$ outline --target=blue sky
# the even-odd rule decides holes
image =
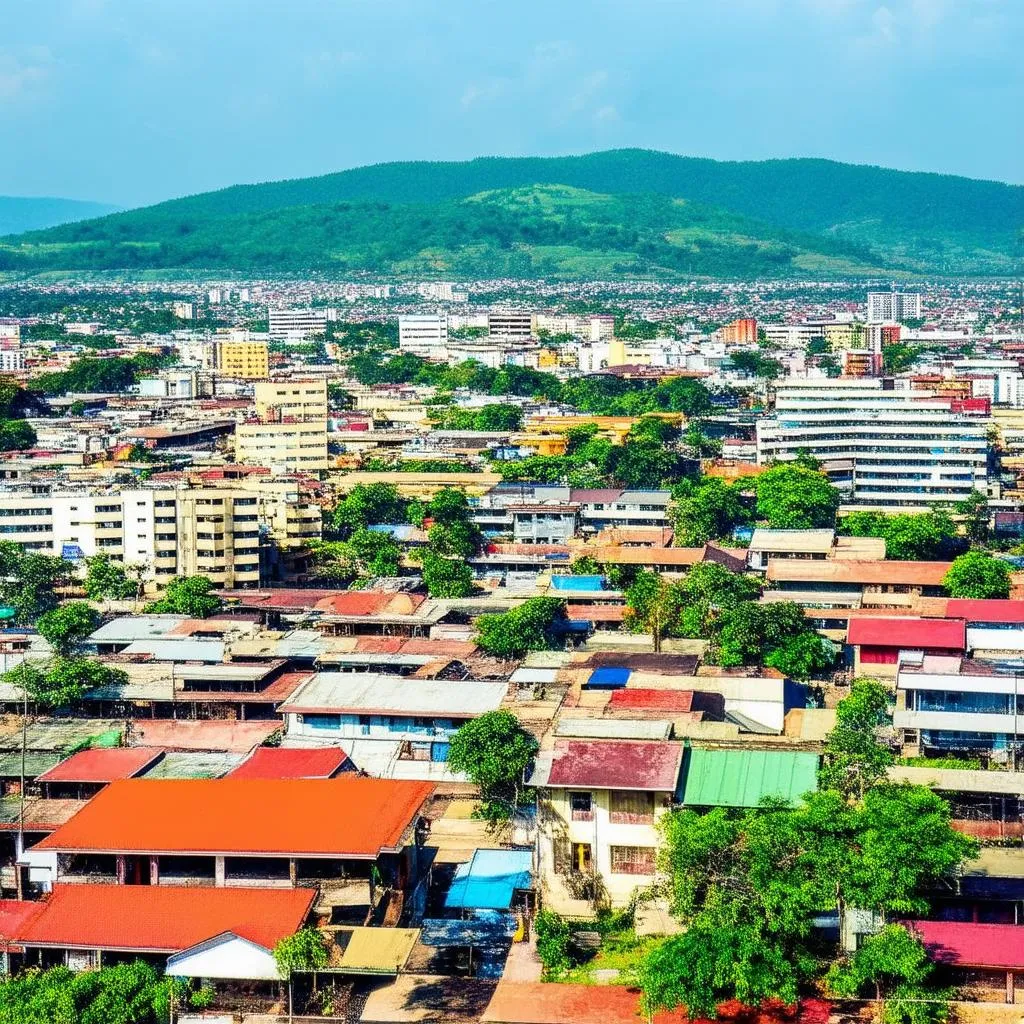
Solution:
[[[0,18],[0,194],[65,196],[134,205],[237,183],[317,174],[391,159],[458,159],[481,155],[546,155],[635,145],[724,159],[810,156],[1024,182],[1024,65],[1014,47],[1024,40],[1024,0],[433,0],[2,0]]]

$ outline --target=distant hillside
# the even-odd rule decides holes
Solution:
[[[721,162],[640,150],[622,150],[565,158],[485,158],[459,163],[395,163],[370,166],[315,178],[234,187],[0,242],[0,269],[191,267],[195,269],[373,271],[418,274],[561,276],[704,274],[737,277],[874,273],[878,272],[1004,274],[1016,271],[1024,225],[1024,187],[946,176],[903,172],[817,160]]]
[[[56,198],[12,197],[0,196],[0,236],[44,229],[76,221],[99,217],[114,212],[117,208],[108,204]]]

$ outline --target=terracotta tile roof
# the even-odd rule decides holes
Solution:
[[[306,918],[316,894],[312,889],[253,889],[229,887],[198,889],[185,886],[152,886],[85,884],[58,884],[36,913],[21,926],[18,938],[27,946],[50,946],[94,949],[174,953],[226,932],[235,933],[267,949],[299,929]]]
[[[37,845],[39,849],[173,853],[376,857],[382,849],[395,848],[433,790],[432,784],[343,775],[333,779],[201,779],[175,780],[133,779],[114,782],[99,793],[76,816]]]
[[[226,776],[230,778],[264,779],[329,778],[337,774],[348,759],[346,752],[339,748],[283,748],[263,747],[255,749],[254,753]]]
[[[162,755],[163,749],[148,747],[126,747],[122,748],[100,748],[84,750],[74,754],[37,778],[39,782],[63,782],[106,783],[135,776]]]
[[[962,619],[892,618],[863,618],[850,620],[847,640],[850,645],[890,647],[904,649],[927,649],[964,650],[966,645],[966,625]]]
[[[554,786],[579,786],[589,788],[674,792],[677,788],[684,744],[672,742],[556,740],[548,784]]]

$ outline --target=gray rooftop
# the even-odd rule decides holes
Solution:
[[[160,638],[187,621],[187,617],[174,615],[143,615],[120,617],[100,626],[88,639],[93,643],[129,643],[140,640]]]

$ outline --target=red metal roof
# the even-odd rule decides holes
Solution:
[[[339,748],[284,748],[262,747],[256,749],[251,756],[226,775],[230,778],[267,779],[330,778],[337,774],[348,759],[347,753]]]
[[[961,619],[891,618],[856,618],[850,620],[848,632],[848,644],[906,649],[923,649],[964,650],[966,646],[966,623]]]
[[[946,604],[946,615],[953,618],[962,618],[969,622],[1018,623],[1024,624],[1024,601],[1004,599],[975,600],[965,599],[949,599]]]
[[[689,713],[692,709],[694,694],[692,690],[682,690],[647,688],[632,688],[628,687],[612,691],[609,702],[609,709],[637,709],[657,711],[674,714]]]
[[[560,787],[573,786],[596,789],[611,789],[674,792],[677,787],[684,745],[673,742],[567,740],[557,740],[547,784]]]
[[[10,900],[0,900],[0,950],[22,951],[20,945],[15,944],[17,939],[30,921],[40,910],[42,905],[37,902]]]
[[[275,732],[282,728],[281,720],[269,720],[235,721],[229,720],[137,719],[132,722],[132,739],[141,745],[158,746],[171,750],[190,750],[220,752],[245,753],[262,744]]]
[[[232,932],[271,950],[280,939],[297,931],[306,918],[316,894],[312,889],[257,889],[226,887],[149,886],[88,884],[57,884],[36,915],[31,917],[21,926],[18,938],[24,945],[174,953],[226,932]]]
[[[129,747],[125,748],[91,749],[81,751],[72,755],[38,777],[36,781],[43,782],[106,783],[135,776],[162,755],[163,749],[151,747]]]
[[[909,921],[906,925],[919,936],[932,959],[942,963],[974,968],[1024,969],[1024,927],[1014,925],[988,924],[954,921]]]
[[[229,778],[196,780],[129,779],[111,783],[69,821],[43,840],[36,848],[110,852],[325,856],[376,858],[382,849],[395,849],[434,789],[430,783],[377,779],[345,774],[333,779],[271,779]]]

